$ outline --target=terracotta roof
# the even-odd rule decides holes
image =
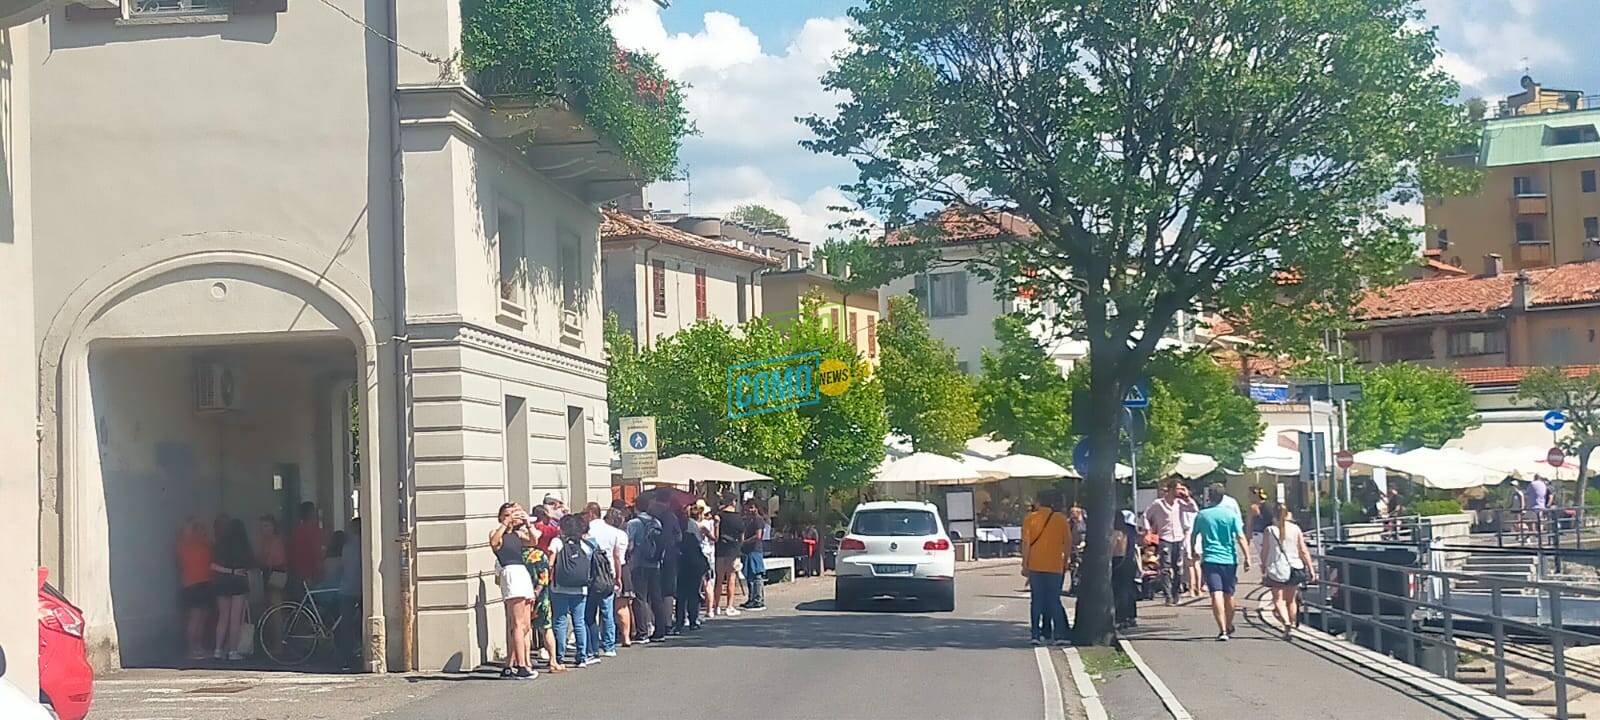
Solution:
[[[1463,368],[1453,369],[1453,373],[1466,385],[1473,386],[1509,385],[1518,383],[1534,368],[1527,366],[1511,366],[1507,367]],[[1586,375],[1600,368],[1600,366],[1586,365],[1568,366],[1561,369],[1570,377],[1578,377]]]
[[[1508,272],[1493,276],[1449,277],[1422,279],[1368,294],[1356,306],[1356,317],[1363,320],[1393,319],[1465,313],[1488,313],[1510,308],[1516,276]],[[1600,301],[1600,261],[1590,261],[1524,271],[1528,281],[1528,304],[1530,308],[1549,308]]]
[[[977,242],[1005,237],[1030,237],[1038,233],[1037,225],[1021,216],[1007,211],[987,211],[980,214],[957,208],[947,208],[923,223],[919,223],[920,227],[935,226],[938,230],[938,236],[922,238],[918,234],[906,229],[891,231],[884,240],[887,245],[904,245],[921,241],[951,243]]]
[[[603,243],[617,243],[638,240],[649,240],[722,255],[760,264],[776,266],[783,264],[781,260],[687,232],[661,223],[634,217],[618,210],[603,209],[601,213],[600,236]]]
[[[1422,260],[1421,264],[1424,269],[1444,275],[1466,276],[1470,274],[1465,268],[1441,261],[1442,253],[1439,249],[1427,249],[1422,252]]]

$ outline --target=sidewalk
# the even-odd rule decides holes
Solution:
[[[1426,720],[1474,717],[1454,706],[1428,697],[1414,697],[1412,689],[1383,677],[1370,677],[1364,668],[1302,642],[1289,642],[1264,625],[1257,612],[1259,601],[1267,592],[1252,579],[1241,579],[1236,632],[1228,643],[1216,641],[1217,630],[1206,599],[1194,599],[1173,608],[1160,601],[1140,603],[1137,627],[1125,634],[1135,649],[1196,720],[1271,717],[1380,718],[1387,720]]]

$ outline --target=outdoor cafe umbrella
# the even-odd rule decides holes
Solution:
[[[1010,473],[996,466],[992,460],[969,452],[963,452],[956,457],[962,464],[975,471],[985,480],[1001,480],[1011,477]]]
[[[926,452],[918,452],[899,459],[888,459],[875,470],[874,483],[918,483],[938,485],[949,485],[977,483],[986,480],[979,471],[952,457]]]
[[[659,486],[640,493],[635,502],[635,506],[645,510],[653,501],[661,501],[667,505],[675,511],[681,511],[695,502],[698,498],[689,492],[675,487],[665,486]]]
[[[1046,458],[1020,453],[1001,457],[988,463],[995,469],[1006,472],[1012,478],[1045,479],[1054,479],[1067,477],[1071,474],[1070,470]]]
[[[655,478],[645,480],[651,484],[688,488],[691,481],[700,482],[740,483],[771,480],[769,476],[727,463],[705,457],[701,455],[688,453],[659,461]]]
[[[1216,470],[1219,464],[1215,459],[1208,455],[1196,453],[1183,452],[1179,455],[1172,472],[1186,479],[1195,479],[1206,476]]]

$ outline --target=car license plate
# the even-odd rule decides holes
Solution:
[[[875,574],[882,575],[905,574],[911,574],[913,570],[914,565],[890,564],[876,564],[873,566]]]

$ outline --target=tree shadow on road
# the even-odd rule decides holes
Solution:
[[[737,647],[792,649],[831,649],[884,651],[983,650],[1025,647],[1028,628],[1024,622],[977,619],[946,614],[932,615],[916,613],[874,612],[834,612],[832,600],[819,600],[798,604],[801,614],[752,617],[748,614],[738,619],[720,620],[710,624],[700,633],[675,639],[670,646],[684,648],[714,648]],[[885,604],[884,609],[894,609],[893,604]]]

